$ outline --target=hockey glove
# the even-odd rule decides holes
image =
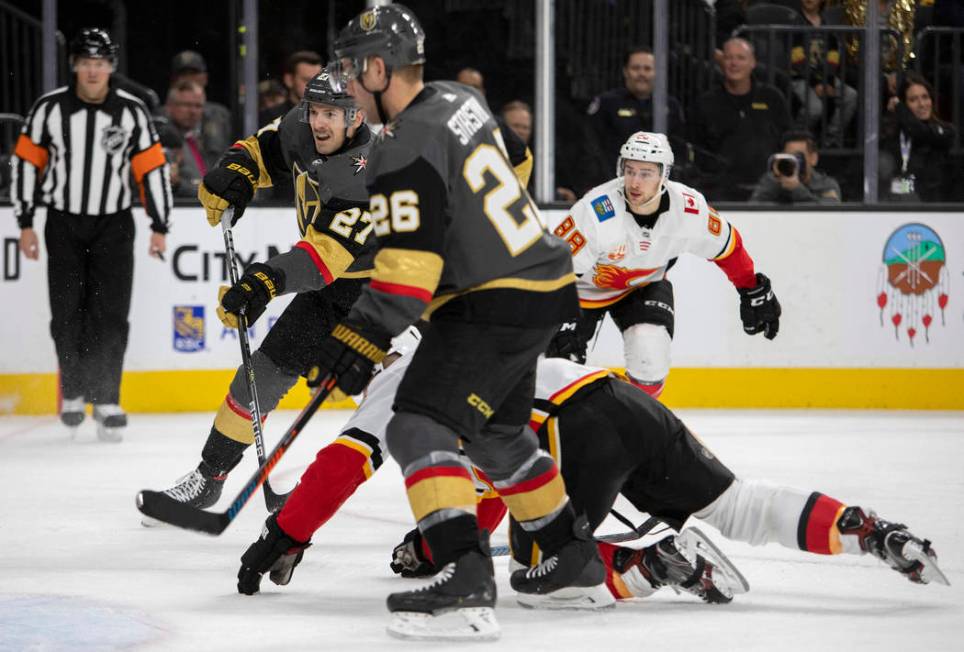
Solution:
[[[423,539],[419,530],[415,528],[406,534],[402,542],[395,546],[390,566],[393,572],[407,578],[420,578],[435,575],[438,571],[433,562],[426,558],[423,549]]]
[[[320,385],[326,373],[334,373],[337,378],[336,385],[347,395],[359,394],[369,383],[375,365],[384,358],[391,342],[390,336],[377,327],[359,325],[348,323],[340,323],[332,331],[319,348],[315,364],[308,375],[308,386],[313,387]]]
[[[306,548],[310,546],[310,542],[299,542],[288,536],[277,524],[277,514],[272,514],[266,521],[258,540],[249,546],[241,558],[242,565],[238,573],[238,592],[247,595],[253,595],[259,591],[262,575],[267,571],[272,582],[278,585],[288,585],[294,570],[301,561]]]
[[[207,173],[198,189],[198,198],[205,211],[208,222],[212,227],[220,224],[223,212],[230,206],[235,207],[231,227],[241,218],[248,203],[252,200],[257,183],[257,178],[246,165],[236,162],[223,161],[219,166]]]
[[[230,287],[222,286],[219,292],[220,304],[217,309],[218,317],[227,328],[238,329],[238,315],[245,314],[249,327],[263,314],[269,302],[284,291],[285,283],[284,273],[261,263],[254,263],[247,268],[244,274],[235,285]]]
[[[781,307],[771,288],[770,280],[763,274],[757,272],[756,277],[757,285],[750,289],[738,289],[741,299],[740,314],[746,334],[752,335],[763,332],[765,337],[771,340],[775,338],[778,332],[781,313]]]
[[[562,358],[582,364],[586,363],[586,342],[582,341],[578,326],[578,319],[563,324],[550,342],[545,353],[546,358]]]

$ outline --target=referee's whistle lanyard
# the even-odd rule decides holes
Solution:
[[[902,162],[902,175],[907,176],[908,165],[912,147],[912,139],[901,130],[899,136],[900,151]]]

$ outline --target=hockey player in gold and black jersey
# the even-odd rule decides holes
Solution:
[[[250,265],[234,287],[222,289],[219,317],[230,328],[238,328],[237,316],[243,308],[250,324],[263,313],[268,302],[282,293],[298,293],[273,326],[252,358],[262,415],[274,409],[282,397],[311,366],[317,348],[333,326],[344,319],[370,274],[375,241],[364,182],[371,138],[362,113],[346,93],[333,91],[326,71],[309,81],[302,105],[231,147],[215,169],[206,174],[198,194],[212,227],[218,225],[232,206],[234,222],[241,216],[257,189],[272,186],[274,180],[290,174],[294,180],[298,225],[302,238],[292,249],[265,262]],[[177,500],[203,509],[217,502],[227,473],[239,462],[244,450],[254,441],[248,388],[242,367],[238,369],[219,409],[201,455],[201,463],[166,492]]]
[[[604,570],[583,519],[576,519],[554,461],[539,450],[534,435],[526,427],[534,393],[535,363],[558,324],[578,313],[571,262],[565,244],[547,232],[537,209],[514,174],[496,125],[482,96],[462,85],[448,82],[423,83],[424,34],[413,13],[402,5],[390,4],[368,10],[351,21],[334,44],[340,72],[333,75],[366,111],[378,113],[383,125],[370,160],[366,178],[373,224],[379,238],[372,279],[347,317],[321,346],[315,381],[332,371],[341,389],[351,394],[366,386],[373,367],[383,356],[391,338],[425,313],[432,319],[395,398],[395,414],[387,429],[387,446],[402,468],[409,500],[418,525],[443,571],[442,579],[425,590],[392,594],[387,604],[396,617],[388,631],[402,637],[494,638],[500,633],[492,611],[497,593],[487,545],[478,539],[472,478],[457,454],[460,437],[470,458],[493,479],[514,516],[533,535],[545,553],[546,563],[511,580],[525,605],[596,608],[613,604],[604,586]],[[439,633],[431,616],[456,609],[469,623]],[[285,537],[269,517],[264,549],[274,547],[267,539]]]

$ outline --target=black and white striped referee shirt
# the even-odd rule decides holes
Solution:
[[[138,186],[141,201],[152,221],[151,230],[166,233],[172,202],[169,173],[164,154],[145,105],[132,94],[112,87],[102,104],[91,104],[81,101],[72,85],[55,90],[41,97],[31,109],[15,147],[13,160],[12,199],[20,228],[32,227],[35,207],[39,203],[68,214],[95,215],[112,214],[130,208],[132,202],[131,175]]]

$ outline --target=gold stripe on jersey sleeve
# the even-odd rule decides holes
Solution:
[[[313,248],[333,278],[340,278],[348,268],[354,260],[354,256],[336,240],[330,236],[315,229],[313,225],[309,225],[302,240]]]
[[[271,187],[273,182],[265,166],[259,140],[257,136],[249,136],[251,137],[236,141],[235,145],[244,149],[248,154],[252,158],[256,161],[258,167],[259,173],[258,183],[256,189]]]
[[[371,278],[374,270],[370,268],[370,269],[354,271],[347,271],[342,273],[338,278],[350,279],[367,278]]]
[[[380,250],[375,257],[374,266],[373,280],[385,284],[415,288],[424,292],[430,297],[438,286],[442,273],[444,262],[441,256],[433,252],[417,250],[386,247]]]
[[[574,283],[576,279],[572,271],[556,279],[546,280],[534,280],[518,278],[501,278],[492,280],[462,291],[436,297],[423,314],[422,319],[427,319],[438,309],[453,299],[473,292],[498,289],[514,289],[533,292],[547,293],[555,291]]]

